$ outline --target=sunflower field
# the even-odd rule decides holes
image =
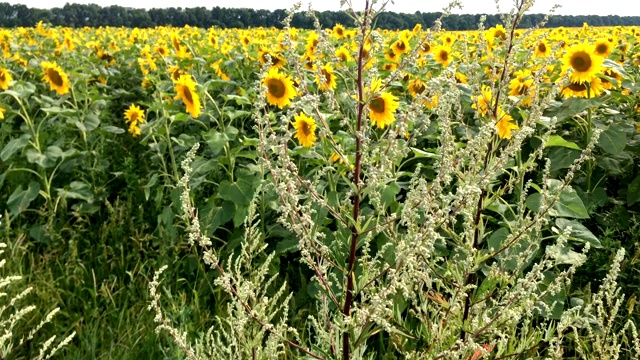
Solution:
[[[308,30],[264,28],[241,29],[195,28],[62,28],[40,23],[32,28],[0,29],[0,242],[3,250],[0,270],[0,359],[66,358],[79,359],[285,359],[435,359],[640,358],[640,100],[640,27],[518,28],[517,23],[530,4],[521,2],[497,27],[464,32],[445,31],[437,21],[431,29],[375,30],[376,11],[350,12],[359,27]]]

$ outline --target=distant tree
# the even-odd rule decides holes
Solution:
[[[281,9],[275,11],[213,7],[209,10],[203,7],[190,8],[140,9],[117,6],[101,7],[97,5],[72,4],[66,3],[62,8],[44,9],[35,9],[19,4],[12,5],[3,1],[0,5],[0,26],[5,28],[34,26],[40,20],[56,26],[82,27],[87,26],[121,26],[145,28],[159,26],[182,26],[187,25],[208,28],[214,26],[223,28],[271,27],[282,28],[282,22],[286,16],[286,11]],[[640,17],[602,16],[591,15],[581,16],[551,16],[546,27],[580,27],[585,22],[593,26],[621,26],[640,25]],[[381,14],[375,19],[377,28],[398,30],[411,29],[418,23],[427,28],[432,26],[441,13],[430,13],[416,12],[412,14],[386,12]],[[464,14],[447,16],[443,21],[443,27],[448,30],[472,30],[477,28],[481,15]],[[343,11],[324,11],[315,13],[322,28],[331,28],[339,23],[348,27],[353,25],[352,19]],[[294,14],[292,26],[309,29],[314,27],[313,19],[304,12]],[[545,16],[541,14],[526,14],[520,24],[521,27],[533,27],[540,23]],[[501,23],[500,15],[486,14],[485,27],[491,27]]]

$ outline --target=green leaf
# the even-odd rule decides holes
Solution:
[[[224,133],[219,132],[213,129],[202,135],[204,139],[211,149],[215,155],[219,154],[223,149],[229,140],[229,137]]]
[[[626,137],[625,133],[612,124],[609,128],[602,132],[598,140],[597,145],[609,154],[616,155],[623,151],[626,145]]]
[[[114,126],[102,126],[101,128],[106,131],[110,133],[117,134],[121,134],[125,132],[125,130],[121,128]]]
[[[32,136],[28,134],[24,134],[19,138],[13,139],[4,147],[0,153],[0,158],[4,161],[6,161],[12,157],[17,151],[21,150],[24,146],[28,144],[31,137]]]
[[[580,218],[584,219],[589,217],[587,210],[582,201],[575,190],[565,187],[561,192],[557,200],[550,211],[550,215],[560,217]],[[550,181],[549,188],[553,191],[562,185],[560,181],[552,179]]]
[[[630,206],[634,204],[639,201],[640,201],[640,176],[637,176],[631,183],[628,187],[627,194],[627,204]]]
[[[557,120],[560,121],[565,119],[570,118],[584,111],[589,108],[597,107],[605,101],[603,97],[598,98],[587,99],[579,98],[570,98],[565,101],[557,108],[553,111],[547,116],[556,116]]]
[[[39,194],[40,188],[40,184],[37,182],[31,182],[26,190],[23,189],[21,184],[16,188],[7,201],[7,206],[12,217],[14,217],[26,210],[31,202],[37,198]]]
[[[94,198],[90,185],[86,183],[79,181],[74,181],[69,184],[69,189],[58,188],[56,189],[59,196],[70,199],[76,199],[83,200],[90,203],[93,202]]]
[[[597,237],[588,229],[583,225],[576,221],[563,218],[557,218],[556,221],[556,226],[561,230],[559,231],[564,231],[567,227],[571,227],[572,231],[569,239],[585,243],[589,243],[592,247],[597,248],[602,248],[601,244]]]
[[[381,198],[384,208],[390,207],[392,203],[395,202],[397,194],[400,192],[400,186],[395,182],[390,182],[385,188],[382,193]]]
[[[560,136],[556,135],[551,135],[545,146],[546,147],[563,147],[577,150],[581,150],[581,149],[576,143],[572,142],[570,142],[566,140]]]
[[[564,147],[554,147],[548,150],[548,156],[551,162],[551,168],[552,172],[558,171],[558,170],[571,167],[574,161],[580,157],[581,153],[580,151],[575,150]]]
[[[153,174],[151,178],[149,180],[147,184],[143,186],[143,190],[145,195],[145,200],[148,200],[150,196],[150,189],[156,185],[157,184],[158,176],[157,174]]]

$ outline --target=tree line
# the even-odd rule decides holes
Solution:
[[[67,4],[61,8],[43,9],[31,8],[21,4],[0,3],[0,27],[30,27],[41,21],[56,26],[85,27],[116,26],[146,28],[158,26],[174,26],[181,27],[187,25],[205,28],[214,26],[224,28],[271,27],[281,28],[287,11],[281,9],[272,11],[266,10],[244,9],[214,7],[209,9],[203,7],[187,8],[142,9],[117,6],[102,7],[94,4]],[[549,20],[545,27],[581,27],[585,22],[592,26],[640,26],[640,16],[624,16],[610,15],[606,16],[590,15],[570,16],[554,15]],[[377,18],[376,26],[380,28],[396,30],[413,28],[416,24],[421,24],[424,28],[431,27],[441,14],[437,12],[431,13],[416,12],[412,14],[405,13],[383,12]],[[477,28],[481,15],[472,15],[465,14],[447,16],[443,21],[443,27],[448,30],[472,30]],[[354,25],[351,19],[344,11],[324,11],[315,13],[324,28],[329,28],[338,23],[347,26]],[[308,29],[313,28],[313,19],[302,12],[294,15],[291,26]],[[519,26],[526,28],[534,26],[545,17],[541,14],[526,14]],[[490,27],[502,22],[499,15],[486,15],[485,26]]]

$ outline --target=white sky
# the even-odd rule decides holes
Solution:
[[[7,0],[12,4],[24,4],[30,7],[43,8],[62,7],[66,2],[88,4],[92,3],[102,6],[116,5],[139,8],[194,7],[203,6],[210,9],[215,6],[224,7],[247,8],[275,10],[290,8],[297,0],[175,0]],[[636,0],[537,0],[530,13],[547,13],[555,3],[563,6],[555,13],[562,15],[603,15],[640,16],[640,1]],[[395,4],[389,4],[387,10],[397,12],[412,13],[416,11],[427,12],[438,12],[448,4],[450,0],[395,0]],[[464,10],[457,10],[453,13],[496,13],[495,0],[462,0]],[[340,10],[340,0],[299,0],[303,3],[303,9],[307,8],[310,1],[315,10]],[[501,12],[506,12],[513,6],[514,0],[498,0]],[[356,7],[363,7],[364,0],[351,0]]]

